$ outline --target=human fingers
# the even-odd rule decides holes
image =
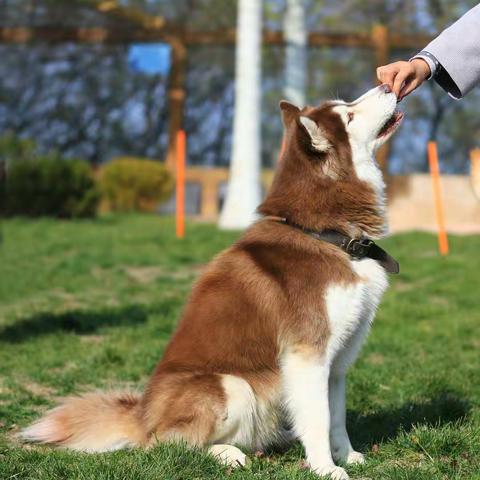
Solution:
[[[411,81],[407,81],[404,86],[401,90],[399,95],[398,97],[398,101],[400,101],[407,96],[417,88],[422,82],[417,79],[412,79]]]
[[[376,72],[378,80],[383,84],[387,84],[391,88],[393,88],[394,81],[399,69],[395,63],[387,65],[378,67]]]
[[[406,65],[402,66],[398,73],[395,77],[394,83],[392,89],[392,90],[396,95],[398,99],[403,86],[412,75],[414,72],[410,65]]]

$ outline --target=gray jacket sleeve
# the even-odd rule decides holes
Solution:
[[[436,73],[433,79],[454,98],[461,98],[480,82],[480,4],[470,10],[425,47],[424,50],[434,56],[441,66]]]

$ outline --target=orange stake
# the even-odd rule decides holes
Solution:
[[[445,227],[444,213],[441,193],[440,184],[440,176],[438,158],[438,154],[436,142],[430,141],[428,144],[428,156],[431,176],[432,180],[434,197],[438,228],[438,234],[439,250],[442,255],[447,255],[449,251],[448,239]]]
[[[184,238],[185,234],[185,174],[186,152],[186,137],[184,129],[177,132],[176,145],[176,234],[177,238]]]

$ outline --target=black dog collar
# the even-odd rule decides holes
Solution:
[[[306,234],[318,240],[330,243],[340,248],[344,251],[354,260],[359,260],[365,258],[370,258],[379,262],[388,273],[399,274],[399,263],[383,249],[372,240],[367,238],[355,239],[334,230],[329,230],[317,231],[307,228],[283,218],[275,217],[275,220],[300,230]]]

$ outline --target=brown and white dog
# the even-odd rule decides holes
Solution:
[[[108,451],[131,446],[146,446],[158,441],[182,441],[193,446],[208,446],[211,453],[230,464],[245,464],[246,456],[236,445],[251,451],[295,437],[304,445],[311,470],[334,479],[348,479],[346,471],[334,464],[334,459],[348,463],[363,462],[365,457],[352,448],[345,426],[345,376],[347,369],[355,359],[372,323],[375,311],[387,284],[386,271],[372,258],[354,259],[335,245],[319,240],[275,218],[280,217],[305,228],[317,231],[334,230],[354,238],[380,238],[386,230],[383,178],[374,160],[375,150],[388,139],[399,125],[402,115],[395,112],[396,98],[385,85],[370,91],[352,103],[331,101],[314,108],[299,108],[286,102],[280,103],[285,127],[285,150],[269,194],[258,210],[263,217],[249,228],[236,243],[213,259],[194,287],[178,327],[143,394],[119,393],[94,393],[69,399],[22,432],[25,440],[51,443],[86,452]],[[293,433],[282,428],[285,416],[290,420]]]

